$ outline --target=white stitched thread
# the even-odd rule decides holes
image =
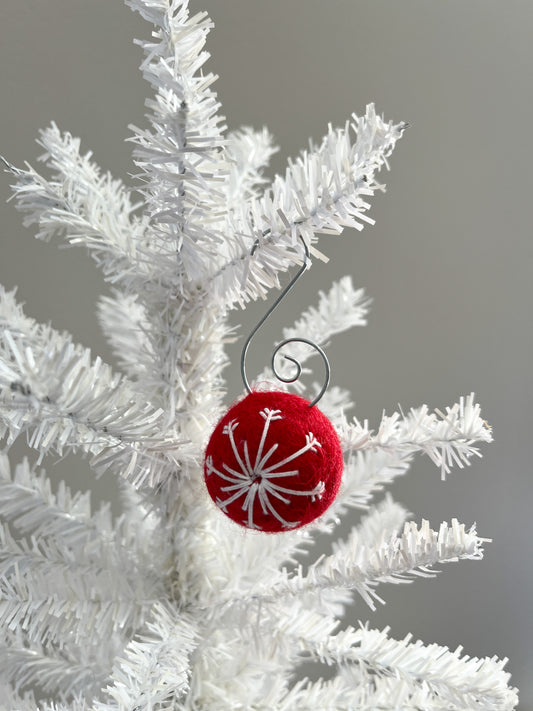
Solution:
[[[299,496],[309,496],[312,502],[321,497],[326,486],[322,480],[311,490],[302,491],[281,486],[272,479],[298,475],[300,470],[278,471],[281,467],[310,451],[315,452],[322,446],[311,431],[306,436],[304,446],[281,461],[266,467],[267,463],[278,448],[279,443],[275,443],[263,454],[271,422],[283,419],[280,410],[265,408],[258,413],[265,420],[253,467],[251,463],[248,442],[244,441],[242,449],[243,457],[239,451],[233,433],[240,423],[236,420],[232,420],[223,427],[223,434],[228,436],[233,453],[241,471],[234,469],[224,462],[222,464],[223,472],[213,466],[213,459],[210,455],[206,461],[207,475],[215,474],[231,484],[220,488],[230,496],[225,499],[217,498],[216,503],[219,508],[227,512],[227,506],[244,496],[242,508],[247,514],[243,521],[250,528],[261,529],[253,520],[253,511],[256,498],[258,499],[264,514],[271,514],[286,528],[293,528],[299,525],[299,521],[294,522],[288,521],[281,516],[270,499],[276,499],[288,505],[291,499],[284,495]]]

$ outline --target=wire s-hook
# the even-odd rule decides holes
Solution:
[[[291,377],[284,377],[280,375],[275,366],[275,360],[278,353],[286,344],[293,342],[298,342],[306,344],[310,346],[316,350],[322,358],[325,368],[325,382],[319,393],[310,403],[309,407],[313,407],[322,397],[326,391],[329,384],[330,376],[330,366],[326,355],[319,345],[303,337],[292,337],[284,340],[276,346],[271,359],[271,368],[274,375],[279,381],[286,383],[291,383],[296,381],[300,377],[302,370],[301,363],[295,358],[289,355],[282,356],[296,365],[297,371],[295,376]],[[297,281],[303,274],[310,262],[310,255],[308,246],[302,236],[299,236],[305,251],[304,262],[302,266],[268,311],[261,319],[249,335],[243,347],[241,358],[241,374],[244,385],[248,393],[252,392],[246,374],[246,366],[245,364],[247,352],[252,339],[257,332],[283,299],[290,292]],[[257,240],[252,248],[251,255],[252,257],[260,241]]]

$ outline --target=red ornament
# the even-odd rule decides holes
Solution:
[[[279,392],[252,392],[234,405],[217,424],[206,449],[204,475],[208,492],[219,508],[235,522],[245,527],[270,532],[278,532],[303,526],[320,516],[333,502],[340,484],[343,467],[342,452],[338,437],[330,421],[316,406],[310,407],[308,401],[295,394]]]

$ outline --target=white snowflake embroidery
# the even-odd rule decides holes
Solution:
[[[244,495],[242,508],[247,514],[243,521],[249,528],[261,529],[253,520],[254,503],[257,497],[264,513],[273,515],[282,524],[283,528],[295,528],[300,522],[286,521],[276,509],[272,501],[276,499],[290,505],[290,500],[286,495],[311,497],[311,502],[322,496],[325,488],[324,482],[320,481],[312,490],[305,491],[287,488],[275,483],[274,479],[298,475],[300,470],[280,470],[286,465],[309,451],[316,452],[321,445],[311,431],[306,436],[305,445],[282,460],[266,466],[279,445],[275,443],[263,454],[270,425],[273,421],[283,419],[280,410],[265,408],[259,413],[265,421],[254,464],[251,463],[248,442],[244,441],[242,454],[238,450],[233,433],[240,423],[236,420],[232,420],[223,428],[223,433],[229,437],[232,450],[240,469],[234,469],[224,462],[221,471],[215,468],[211,456],[206,459],[207,475],[215,474],[224,480],[230,482],[228,486],[221,487],[221,491],[229,493],[229,497],[223,500],[218,498],[216,503],[220,509],[225,511],[227,506]]]

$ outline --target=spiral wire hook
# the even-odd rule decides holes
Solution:
[[[328,359],[322,348],[317,344],[303,337],[293,337],[284,340],[276,346],[271,359],[271,368],[275,378],[284,383],[291,383],[298,380],[302,371],[302,364],[295,358],[284,353],[283,357],[296,365],[296,375],[291,377],[284,377],[276,370],[275,360],[278,353],[286,344],[293,342],[299,342],[310,346],[315,349],[322,358],[325,368],[325,381],[318,395],[310,402],[309,407],[313,407],[322,398],[328,387],[330,379],[330,367]],[[246,374],[246,357],[249,346],[254,336],[264,323],[290,291],[303,274],[310,262],[310,254],[308,246],[304,239],[300,236],[305,252],[304,263],[300,269],[252,331],[244,344],[241,356],[241,376],[245,387],[248,393],[252,393]],[[260,243],[257,239],[251,251],[251,257]]]

